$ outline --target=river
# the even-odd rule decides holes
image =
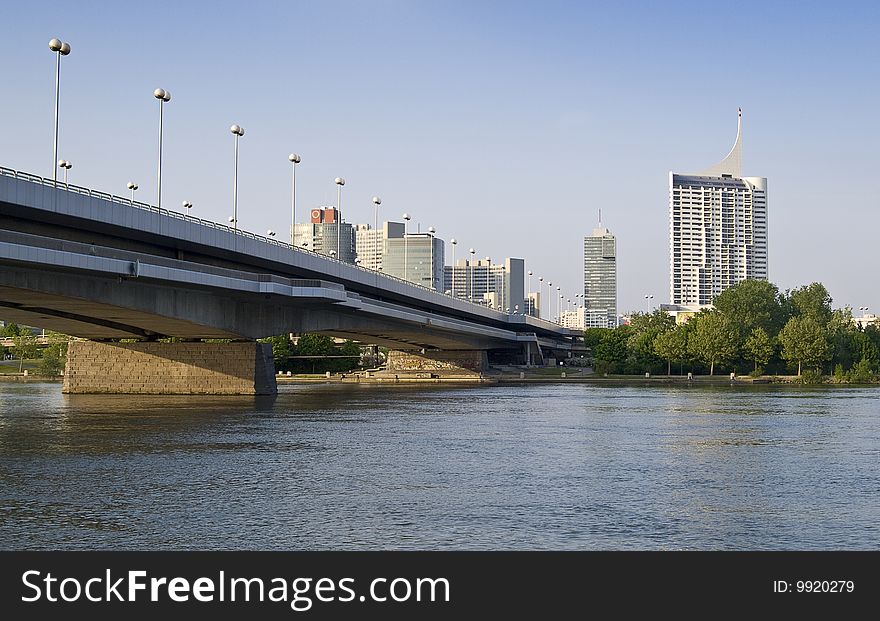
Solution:
[[[601,386],[585,384],[542,384],[479,386],[284,385],[276,398],[160,397],[61,395],[59,384],[0,384],[0,549],[877,549],[880,538],[880,388],[676,386]]]

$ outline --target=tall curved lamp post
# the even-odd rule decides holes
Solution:
[[[473,261],[474,263],[475,249],[470,247],[469,252],[471,256],[470,263],[470,284],[469,299],[473,304],[474,290],[474,270]]]
[[[378,215],[379,207],[382,202],[380,196],[372,196],[372,202],[374,205],[374,230],[378,230]]]
[[[54,137],[53,160],[53,181],[57,182],[57,169],[54,164],[58,161],[59,114],[60,98],[60,71],[61,57],[69,54],[71,50],[69,43],[54,38],[49,41],[49,49],[56,54],[55,98],[54,115]]]

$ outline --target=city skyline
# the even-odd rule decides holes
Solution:
[[[591,58],[610,38],[622,36],[620,10],[575,8],[564,25],[548,7],[511,7],[501,16],[485,7],[437,7],[382,4],[366,7],[342,3],[331,6],[260,6],[258,14],[232,33],[219,10],[212,16],[195,7],[176,7],[169,18],[122,5],[114,19],[137,16],[137,28],[113,29],[99,7],[10,7],[8,17],[20,25],[0,42],[16,92],[0,104],[7,126],[1,165],[50,176],[54,60],[44,44],[53,35],[71,43],[72,53],[62,61],[60,157],[72,162],[70,182],[125,196],[127,181],[140,184],[135,199],[154,201],[157,115],[152,90],[161,87],[175,93],[165,110],[163,205],[177,210],[184,199],[193,202],[192,215],[223,222],[231,213],[232,144],[228,129],[233,122],[249,128],[241,140],[239,226],[252,231],[288,230],[290,151],[302,154],[298,175],[300,221],[308,208],[335,203],[334,176],[346,176],[342,210],[348,223],[373,221],[372,195],[382,195],[381,220],[397,220],[404,211],[412,212],[413,225],[436,226],[439,236],[477,248],[478,256],[523,256],[528,270],[559,283],[568,297],[581,289],[580,246],[598,206],[619,239],[620,311],[641,310],[646,292],[663,303],[668,281],[664,178],[669,170],[695,170],[729,145],[729,116],[740,104],[749,114],[748,173],[758,171],[773,181],[770,221],[770,280],[784,289],[817,280],[827,283],[837,306],[879,308],[880,294],[858,272],[879,219],[869,181],[877,159],[870,147],[877,139],[875,88],[844,99],[834,88],[857,75],[875,75],[869,25],[878,8],[854,2],[848,11],[822,9],[794,17],[781,7],[769,7],[745,38],[757,40],[772,28],[774,40],[753,49],[721,50],[710,60],[675,42],[655,59],[625,50],[626,36],[660,37],[649,26],[650,19],[671,20],[657,9],[643,8],[614,55]],[[693,79],[722,64],[761,68],[750,77],[758,86],[743,93],[684,95],[651,74],[660,66],[680,65],[679,78]],[[581,43],[561,42],[554,29],[584,30]],[[554,204],[565,217],[566,227],[539,215]],[[677,142],[675,135],[686,129],[702,136],[697,145]],[[516,60],[522,38],[532,44],[524,66]],[[821,182],[828,177],[848,178],[845,188]],[[191,21],[205,20],[199,37],[192,37]],[[828,44],[818,51],[809,41],[820,34]],[[821,233],[829,252],[813,251]],[[698,26],[711,17],[690,16]],[[237,38],[260,43],[239,47]],[[492,234],[503,221],[504,235]]]

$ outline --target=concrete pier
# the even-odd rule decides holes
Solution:
[[[69,345],[63,387],[63,393],[165,394],[259,395],[275,394],[277,390],[271,345],[251,342],[215,343],[193,342],[140,342],[126,343],[83,341],[72,341]]]

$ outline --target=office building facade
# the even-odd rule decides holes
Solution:
[[[432,233],[408,233],[398,238],[386,238],[384,245],[384,255],[382,259],[382,271],[386,273],[435,290],[440,290],[443,282],[444,252],[444,242]]]
[[[444,270],[443,290],[458,298],[465,299],[497,309],[508,310],[512,313],[524,313],[526,306],[524,280],[525,282],[525,263],[523,259],[515,258],[507,258],[502,262],[493,262],[489,259],[471,260],[461,259],[453,266],[446,266]]]
[[[354,230],[351,224],[338,221],[338,213],[335,207],[321,207],[310,210],[310,223],[296,223],[293,227],[293,242],[294,246],[328,256],[332,256],[348,263],[355,263],[356,249]]]
[[[600,220],[599,227],[593,230],[591,235],[584,237],[584,313],[580,319],[586,327],[617,327],[617,290],[616,237],[606,228],[602,227]]]
[[[404,234],[404,224],[395,222],[385,222],[381,228],[375,229],[368,224],[357,224],[355,232],[357,258],[360,266],[369,269],[383,271],[383,262],[385,254],[386,240],[391,239],[402,239]]]
[[[670,304],[695,309],[711,305],[715,297],[728,288],[746,279],[768,279],[767,179],[760,177],[743,177],[741,172],[742,114],[739,110],[736,143],[723,161],[699,175],[669,174],[670,279]]]

